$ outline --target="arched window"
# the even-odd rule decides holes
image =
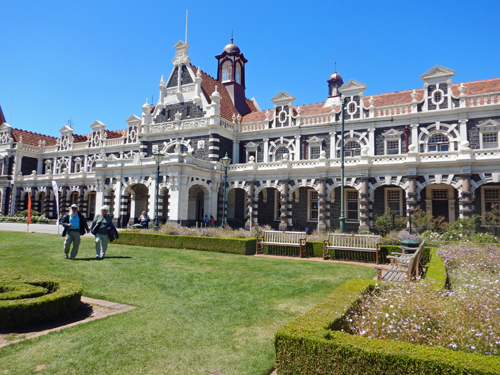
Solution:
[[[344,156],[346,157],[359,156],[360,154],[361,148],[359,143],[355,141],[348,141],[344,147]]]
[[[236,66],[235,75],[235,79],[237,83],[241,84],[241,67],[238,63]]]
[[[449,151],[449,141],[448,137],[443,134],[439,133],[432,136],[430,138],[428,142],[428,152],[442,152]]]
[[[288,154],[289,154],[289,150],[286,147],[282,146],[278,148],[275,153],[275,161],[279,161],[283,159],[283,155]]]
[[[230,81],[232,78],[232,68],[231,63],[230,61],[226,61],[223,65],[222,72],[222,81]]]

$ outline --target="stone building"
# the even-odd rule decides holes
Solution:
[[[422,74],[423,87],[395,93],[365,96],[366,85],[352,79],[344,83],[339,73],[331,74],[325,85],[325,102],[316,104],[296,105],[294,95],[281,91],[272,98],[273,107],[262,111],[256,100],[247,99],[245,93],[245,70],[248,61],[232,40],[217,57],[216,79],[191,64],[187,44],[181,41],[176,44],[172,70],[159,81],[159,102],[143,104],[141,117],[130,115],[122,131],[109,131],[99,120],[92,123],[88,135],[76,135],[70,126],[62,126],[58,138],[12,128],[2,119],[0,130],[0,210],[4,215],[25,209],[29,190],[35,208],[50,218],[57,218],[56,193],[60,198],[60,212],[66,212],[71,203],[78,203],[85,215],[92,217],[100,205],[109,204],[115,223],[122,227],[134,223],[143,210],[155,217],[156,187],[158,183],[159,219],[191,226],[212,214],[220,224],[222,216],[224,170],[220,161],[226,154],[233,160],[227,171],[227,218],[230,225],[236,227],[268,224],[278,229],[339,228],[340,202],[341,105],[344,101],[345,134],[344,138],[346,230],[354,231],[370,228],[375,218],[387,211],[404,215],[418,208],[452,222],[458,218],[486,212],[500,202],[500,78],[453,84],[454,71],[438,65]],[[156,177],[157,167],[153,153],[163,153],[158,181]]]

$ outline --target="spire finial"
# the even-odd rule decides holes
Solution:
[[[233,44],[233,30],[232,28],[231,37],[231,44]]]
[[[337,72],[336,67],[336,59],[335,62],[335,72]]]

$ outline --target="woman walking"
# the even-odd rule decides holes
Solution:
[[[93,221],[91,226],[92,232],[95,236],[95,243],[96,259],[100,260],[104,258],[107,248],[108,242],[108,232],[112,223],[112,219],[108,213],[109,211],[109,207],[104,205],[101,209],[101,214],[96,215]]]

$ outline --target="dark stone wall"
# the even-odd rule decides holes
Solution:
[[[335,202],[330,202],[330,226],[332,230],[339,229],[340,227],[340,219],[339,221],[341,210],[341,188],[337,187],[334,194],[335,198]],[[359,228],[359,222],[351,222],[345,221],[345,230],[348,234],[348,232],[358,232]],[[347,216],[347,207],[345,207],[345,216]]]
[[[406,149],[406,137],[404,132],[405,126],[394,126],[396,127],[376,128],[375,131],[375,155],[385,155],[385,138],[382,134],[392,129],[403,132],[401,135],[401,150],[400,148],[401,153],[405,153]],[[408,145],[412,144],[411,143],[411,132],[409,129],[408,134]]]
[[[435,91],[437,86],[435,85],[429,85],[427,91],[428,109],[430,110],[434,110],[438,107],[436,105],[431,102],[431,99],[433,91]]]
[[[194,137],[189,139],[190,143],[194,150],[193,153],[193,157],[204,160],[209,160],[208,156],[210,152],[209,147],[209,137],[207,136],[202,136],[198,137]],[[198,149],[198,141],[204,141],[204,148]]]
[[[170,79],[168,82],[166,87],[168,88],[177,86],[178,80],[178,68],[177,66],[174,70]]]
[[[235,218],[237,222],[237,224],[243,225],[244,227],[244,223],[246,218],[246,203],[245,190],[243,189],[237,188],[239,189],[235,189]]]
[[[308,192],[309,188],[302,187],[298,189],[299,202],[297,203],[293,199],[292,206],[293,228],[300,230],[304,230],[305,227],[309,227],[311,229],[315,228],[316,223],[307,221],[307,212]]]
[[[220,139],[219,146],[219,157],[220,159],[224,157],[227,154],[229,158],[234,159],[233,156],[233,141],[230,139],[228,139],[219,135],[212,135]],[[212,150],[213,153],[215,153],[216,150]]]
[[[191,102],[185,102],[183,103],[173,104],[165,106],[160,112],[153,120],[154,123],[159,123],[173,121],[175,120],[175,114],[179,112],[181,115],[181,120],[187,120],[196,118],[200,118],[204,117],[206,112],[199,108],[195,103]]]
[[[22,175],[31,175],[31,174],[33,170],[37,170],[37,166],[38,162],[37,158],[28,157],[23,155],[21,165],[21,169]]]
[[[181,85],[193,83],[193,81],[190,75],[186,66],[187,65],[183,65],[182,67],[181,74]]]
[[[279,226],[279,221],[274,221],[274,215],[275,203],[274,196],[276,189],[272,188],[267,188],[268,192],[267,199],[267,203],[263,203],[263,191],[259,192],[258,211],[258,221],[259,225],[270,225],[272,228],[277,230]]]
[[[470,146],[471,149],[479,149],[480,145],[480,140],[479,138],[480,134],[479,129],[477,126],[489,120],[489,119],[497,121],[500,121],[500,117],[490,117],[492,118],[476,119],[472,119],[468,120],[467,125],[468,139]]]
[[[372,209],[372,219],[374,222],[376,218],[385,214],[385,189],[393,189],[397,188],[401,190],[402,202],[402,212],[403,210],[402,216],[406,216],[406,199],[404,190],[394,185],[389,185],[385,186],[381,186],[375,189],[373,194]]]
[[[302,137],[300,143],[301,151],[300,149],[301,160],[310,159],[309,150],[309,143],[306,141],[308,140],[314,137],[317,137],[322,139],[321,146],[322,151],[326,151],[326,157],[328,158],[330,154],[330,137],[329,133],[322,133],[318,134],[309,135]],[[303,138],[306,140],[305,145],[305,147],[303,146]],[[304,148],[305,148],[305,152],[304,153]]]

